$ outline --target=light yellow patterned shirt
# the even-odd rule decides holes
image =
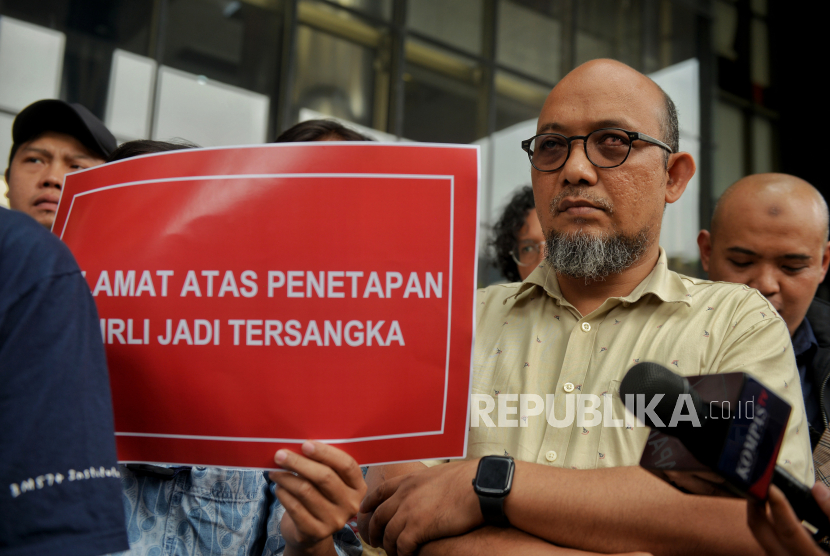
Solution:
[[[654,270],[626,297],[610,298],[584,318],[561,294],[556,275],[542,264],[522,283],[491,286],[478,292],[472,393],[495,397],[510,394],[553,394],[554,417],[565,419],[565,394],[595,394],[605,403],[611,398],[612,418],[625,420],[627,426],[613,427],[604,425],[553,427],[546,422],[547,409],[539,416],[520,415],[520,411],[504,417],[518,421],[519,427],[486,427],[484,421],[469,430],[468,458],[508,454],[517,459],[551,466],[584,469],[637,465],[646,444],[649,428],[632,426],[619,393],[620,380],[635,363],[642,361],[658,362],[676,373],[689,376],[742,371],[753,376],[784,398],[793,408],[778,462],[810,486],[814,481],[808,431],[798,373],[786,325],[762,294],[746,286],[695,279],[674,273],[667,268],[663,249]],[[498,425],[498,403],[490,416]]]

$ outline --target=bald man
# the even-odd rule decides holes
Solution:
[[[830,243],[828,239],[828,207],[823,197],[812,185],[797,177],[784,174],[770,173],[747,176],[729,187],[716,205],[710,231],[702,230],[698,237],[702,265],[712,280],[746,284],[760,291],[772,304],[787,324],[798,366],[813,447],[825,429],[830,410],[830,396],[821,397],[830,376],[830,304],[813,298],[830,265]]]
[[[362,538],[374,546],[383,545],[390,555],[412,554],[576,554],[565,546],[593,553],[644,551],[654,554],[761,554],[747,525],[745,501],[686,495],[638,466],[649,432],[627,418],[619,392],[620,381],[636,361],[655,361],[684,376],[744,371],[768,385],[795,407],[782,447],[780,463],[803,481],[812,485],[811,459],[805,419],[797,371],[786,325],[763,296],[750,288],[683,277],[667,270],[665,253],[658,245],[665,204],[678,201],[696,168],[691,154],[679,152],[677,115],[671,99],[647,77],[618,61],[594,60],[574,69],[551,91],[538,118],[537,135],[521,143],[529,157],[536,211],[547,242],[545,260],[521,283],[494,286],[478,292],[470,426],[466,461],[410,463],[371,468],[367,476],[369,490],[359,517]],[[573,411],[575,405],[595,402],[597,420]]]

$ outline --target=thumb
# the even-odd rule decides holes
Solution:
[[[830,516],[830,490],[822,482],[816,482],[812,489],[812,493],[814,498],[826,515]]]

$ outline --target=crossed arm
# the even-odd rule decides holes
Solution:
[[[376,547],[382,545],[391,556],[412,554],[422,545],[421,554],[465,553],[476,554],[474,541],[485,542],[492,552],[495,545],[506,541],[515,552],[518,543],[542,554],[562,554],[562,547],[605,553],[643,550],[657,555],[704,554],[763,554],[747,526],[746,503],[740,500],[689,495],[683,493],[638,467],[586,470],[552,468],[532,463],[516,462],[512,491],[505,501],[505,513],[516,531],[509,533],[488,528],[480,529],[483,519],[471,484],[479,462],[475,461],[450,463],[427,469],[421,463],[395,465],[371,469],[367,478],[369,493],[361,505],[360,525],[363,538]],[[443,552],[444,546],[457,543],[449,552]],[[557,545],[539,546],[539,540]],[[426,544],[439,539],[444,543]]]

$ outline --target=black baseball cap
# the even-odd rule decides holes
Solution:
[[[117,147],[117,141],[104,124],[85,107],[76,103],[69,103],[55,99],[48,99],[38,101],[26,107],[16,116],[12,128],[13,143],[9,158],[9,167],[20,145],[47,131],[64,133],[75,138],[90,150],[105,160]]]

